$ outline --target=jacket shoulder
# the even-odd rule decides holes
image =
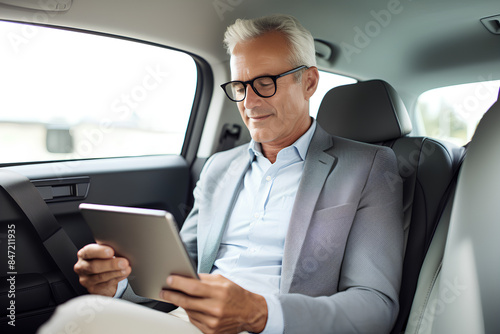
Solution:
[[[231,162],[242,159],[248,159],[248,143],[236,147],[225,151],[215,153],[208,159],[203,168],[205,172],[210,169],[211,172],[217,171],[218,172],[222,172],[230,166]]]

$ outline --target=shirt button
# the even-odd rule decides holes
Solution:
[[[258,213],[254,213],[254,217],[257,218],[261,217],[260,216],[260,214]]]
[[[272,177],[271,176],[267,176],[266,179],[266,181],[271,181],[272,179]]]

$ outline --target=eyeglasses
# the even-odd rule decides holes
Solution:
[[[280,78],[287,75],[291,74],[303,69],[307,69],[309,67],[303,65],[296,68],[278,75],[274,76],[261,76],[248,81],[232,81],[222,84],[221,86],[224,91],[229,99],[234,102],[239,102],[243,101],[246,97],[246,86],[249,84],[257,95],[263,98],[268,98],[273,96],[276,94],[277,88],[276,81]]]

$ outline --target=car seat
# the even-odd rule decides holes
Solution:
[[[393,333],[399,333],[405,326],[415,293],[419,272],[439,218],[451,190],[453,181],[464,153],[464,148],[453,144],[426,137],[417,137],[409,136],[412,129],[411,122],[403,102],[391,85],[381,80],[371,80],[333,88],[324,96],[318,112],[317,121],[330,134],[364,142],[391,147],[396,155],[400,174],[403,180],[403,199],[405,242],[406,247],[400,296],[400,312]]]

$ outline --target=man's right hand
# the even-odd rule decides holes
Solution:
[[[108,246],[95,244],[89,244],[78,251],[78,260],[74,267],[74,271],[79,275],[80,284],[86,288],[89,293],[112,297],[116,294],[118,282],[128,277],[131,272],[131,268],[127,259],[122,257],[115,257],[114,249]]]

